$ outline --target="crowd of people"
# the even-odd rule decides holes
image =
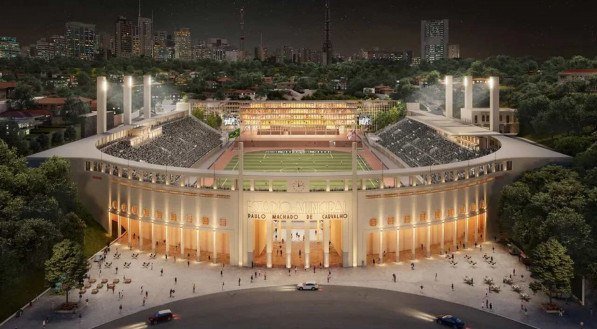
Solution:
[[[221,144],[220,135],[209,128],[194,118],[188,117],[176,121],[165,123],[162,127],[162,135],[148,142],[136,147],[132,147],[128,139],[120,140],[105,147],[102,151],[113,156],[130,160],[162,165],[178,167],[190,167],[210,151]]]
[[[438,134],[431,128],[419,122],[409,119],[404,119],[379,133],[380,140],[380,144],[395,154],[407,164],[412,167],[416,167],[436,165],[468,160],[482,156],[481,152],[468,149],[446,139]]]

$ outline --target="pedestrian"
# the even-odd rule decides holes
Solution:
[[[46,326],[46,322],[45,318],[42,322],[42,327],[45,328]]]
[[[485,305],[488,309],[489,307],[489,303],[487,298],[485,301]]]
[[[451,287],[452,291],[454,291],[454,285],[452,282]]]
[[[435,274],[435,281],[437,281],[437,277],[438,275],[436,272]]]
[[[153,262],[151,262],[151,270],[153,270]]]
[[[297,273],[297,269],[296,265],[294,270],[295,274]]]
[[[528,310],[525,305],[524,309],[524,313],[526,317],[528,314]]]
[[[141,289],[141,294],[143,294],[143,284],[140,289]]]
[[[163,268],[161,268],[160,272],[160,276],[163,276]]]
[[[118,274],[118,267],[116,267],[115,270],[116,270],[116,274]]]
[[[393,280],[393,282],[396,283],[396,274],[394,273],[392,274]]]
[[[267,275],[268,274],[264,273],[264,281],[267,280]]]
[[[194,294],[196,290],[196,286],[194,282],[193,287],[193,294]]]
[[[513,273],[511,274],[516,275],[516,270],[514,267],[513,272]]]
[[[187,260],[187,266],[190,267],[190,261]]]
[[[424,287],[422,284],[420,287],[421,295],[423,293],[423,289]]]
[[[122,311],[122,304],[120,304],[119,308],[119,312],[121,315]]]
[[[492,303],[489,303],[489,309],[492,310]]]
[[[291,270],[289,267],[288,272],[288,276],[292,275],[291,274]]]
[[[148,291],[145,291],[145,296],[147,299],[148,295]]]
[[[253,275],[251,275],[250,278],[250,283],[253,283]]]
[[[331,276],[329,274],[327,277],[327,283],[331,282],[330,281]]]
[[[174,280],[175,284],[177,284],[177,277],[175,277]]]
[[[223,270],[221,270],[220,273],[221,277],[223,277]]]
[[[224,289],[224,284],[226,283],[222,282],[222,292]]]
[[[85,301],[86,302],[86,306],[88,306],[89,302],[89,300],[87,297]]]
[[[411,270],[414,270],[415,269],[415,265],[414,262],[411,262]]]
[[[242,285],[241,284],[241,279],[239,276],[238,282],[238,286]]]
[[[492,246],[492,252],[495,253],[495,246]]]
[[[143,306],[145,306],[146,300],[146,298],[143,298],[142,305]]]

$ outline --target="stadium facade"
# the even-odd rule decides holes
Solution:
[[[480,243],[495,231],[496,207],[501,189],[524,171],[550,163],[569,161],[566,156],[500,133],[499,98],[490,108],[476,111],[490,112],[491,130],[453,118],[450,105],[446,116],[423,111],[416,104],[409,104],[407,118],[374,135],[356,131],[359,113],[351,104],[337,101],[258,102],[240,109],[242,137],[234,141],[219,138],[221,133],[192,118],[188,104],[179,104],[176,111],[155,117],[148,110],[126,124],[94,136],[33,155],[28,160],[34,164],[54,155],[70,160],[72,176],[78,187],[81,200],[103,226],[115,236],[120,236],[133,247],[195,259],[244,266],[288,267],[301,266],[359,266],[374,262],[402,261],[439,254]],[[246,155],[263,150],[277,153],[327,154],[332,151],[349,154],[349,170],[336,171],[326,165],[318,170],[314,157],[312,169],[290,167],[267,171],[261,159],[250,171],[244,162]],[[318,112],[322,120],[304,121],[311,112]],[[232,169],[225,167],[233,157],[238,160]],[[100,86],[97,99],[105,97],[106,90]],[[276,122],[274,130],[264,120]],[[293,121],[288,112],[301,116]],[[368,164],[366,169],[360,164],[363,158]]]

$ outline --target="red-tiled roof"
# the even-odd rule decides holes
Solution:
[[[14,81],[10,81],[12,82],[0,82],[0,89],[16,88],[16,82]]]
[[[40,105],[64,105],[66,98],[62,97],[45,97],[40,99],[36,100],[36,103]],[[87,98],[81,97],[77,97],[80,101],[85,103],[89,103],[93,100]]]

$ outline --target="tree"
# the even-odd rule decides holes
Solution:
[[[11,108],[20,110],[23,109],[27,109],[31,108],[34,104],[33,99],[34,94],[34,90],[32,86],[25,83],[19,82],[16,86],[13,93],[9,99],[9,103]]]
[[[86,113],[90,112],[89,106],[81,101],[79,98],[68,97],[65,101],[65,103],[62,109],[63,115],[63,119],[67,122],[71,124],[77,124],[79,120],[79,116]]]
[[[566,294],[571,292],[571,281],[573,277],[573,261],[567,254],[566,248],[559,243],[555,238],[551,238],[543,243],[539,244],[532,254],[532,261],[531,272],[541,285],[548,296],[551,304],[552,297],[557,294]]]
[[[50,146],[50,140],[48,136],[46,134],[42,133],[43,134],[39,134],[35,139],[37,143],[38,143],[41,150],[45,150],[49,148]]]
[[[63,131],[54,131],[56,132],[52,133],[52,146],[57,146],[63,143],[64,141],[64,136],[62,132]]]
[[[66,142],[74,141],[76,138],[76,130],[72,125],[67,127],[64,133],[64,138]]]
[[[86,225],[82,219],[73,212],[71,212],[61,217],[58,222],[58,228],[64,238],[69,239],[78,243],[82,245],[84,241],[84,232]]]
[[[52,257],[45,262],[45,278],[52,286],[60,290],[66,294],[66,304],[68,304],[69,291],[84,279],[87,269],[87,262],[83,255],[83,252],[80,245],[67,239],[66,239],[54,245]]]

